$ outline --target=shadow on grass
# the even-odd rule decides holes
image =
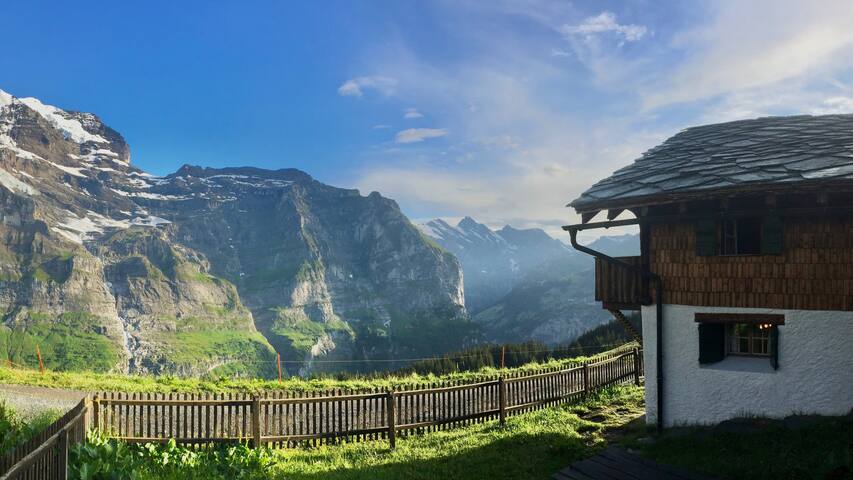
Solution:
[[[672,429],[666,432],[655,442],[643,447],[644,453],[658,461],[729,479],[771,480],[786,479],[796,480],[809,479],[841,480],[853,479],[853,416],[812,418],[794,416],[782,421],[759,419],[742,419],[725,422],[719,426]]]
[[[395,453],[387,449],[377,449],[373,452],[379,457],[375,465],[347,466],[347,460],[355,462],[363,459],[364,452],[350,452],[334,463],[342,465],[337,470],[312,473],[298,472],[296,468],[284,468],[284,478],[296,480],[407,479],[544,479],[573,462],[593,454],[597,449],[587,444],[588,438],[550,433],[537,434],[515,434],[510,437],[491,441],[480,447],[464,448],[459,451],[443,453],[439,444],[432,447],[436,449],[431,458],[423,458],[428,455],[421,446],[415,452],[403,441]],[[320,451],[301,454],[300,463],[326,462],[332,454]],[[448,450],[459,449],[452,444]]]

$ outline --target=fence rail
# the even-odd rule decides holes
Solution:
[[[95,396],[93,403],[93,425],[113,437],[129,442],[161,442],[173,439],[182,444],[199,445],[217,442],[249,441],[253,446],[264,445],[283,447],[387,439],[393,444],[396,437],[493,419],[504,421],[508,416],[559,403],[576,400],[592,391],[614,384],[632,381],[638,383],[642,372],[642,361],[639,349],[606,353],[604,359],[567,368],[527,374],[516,372],[506,377],[493,376],[474,383],[452,382],[440,384],[406,386],[389,391],[372,390],[358,391],[335,389],[319,392],[269,392],[259,395],[237,393],[215,394],[167,394],[103,392]]]
[[[114,438],[128,442],[165,442],[172,439],[180,443],[198,446],[221,442],[249,441],[252,446],[287,447],[384,439],[394,448],[397,437],[497,419],[502,423],[509,416],[576,399],[612,384],[631,382],[639,384],[643,369],[641,350],[620,348],[599,356],[600,360],[570,367],[530,373],[514,372],[508,375],[482,378],[475,383],[451,382],[401,387],[390,391],[353,391],[334,389],[321,392],[269,392],[259,395],[236,393],[211,394],[137,393],[103,392],[86,398],[43,432],[0,459],[0,480],[67,479],[67,455],[70,446],[84,441],[87,430],[92,426]]]
[[[89,397],[80,401],[77,405],[48,427],[30,440],[2,456],[0,460],[0,480],[61,479],[67,478],[66,473],[68,450],[71,446],[85,441],[90,419],[89,410]]]

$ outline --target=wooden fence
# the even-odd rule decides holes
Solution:
[[[585,394],[612,384],[632,381],[638,384],[642,371],[642,360],[639,349],[612,352],[601,360],[564,369],[527,373],[515,373],[505,377],[487,377],[475,383],[450,383],[406,386],[390,391],[371,390],[357,391],[334,389],[321,392],[269,392],[254,396],[240,393],[208,394],[167,394],[102,392],[93,399],[93,425],[113,437],[129,442],[164,442],[174,438],[178,443],[198,445],[220,442],[248,441],[254,446],[265,445],[280,447],[378,439],[387,439],[393,447],[397,436],[497,418],[504,422],[507,416],[559,403],[576,400]]]
[[[87,431],[89,427],[89,397],[82,400],[73,408],[39,434],[20,446],[2,456],[0,460],[0,480],[16,480],[67,479],[67,468],[68,450],[70,446],[85,441]]]
[[[85,399],[44,431],[0,459],[0,480],[67,479],[68,447],[83,441],[90,426],[114,438],[129,442],[165,442],[172,438],[183,444],[199,446],[222,442],[248,441],[253,446],[285,447],[384,439],[394,448],[396,437],[496,419],[503,423],[509,416],[560,403],[578,400],[587,394],[613,384],[631,382],[639,385],[643,370],[641,350],[621,348],[602,355],[595,361],[564,368],[486,377],[473,383],[447,382],[440,384],[406,386],[390,391],[347,391],[336,389],[319,392],[270,392],[253,396],[237,393],[213,394],[167,394],[103,392]]]

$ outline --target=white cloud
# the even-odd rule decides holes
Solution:
[[[760,0],[745,2],[738,0],[722,0],[709,3],[707,15],[710,21],[675,36],[672,45],[685,59],[674,68],[667,68],[650,88],[645,88],[644,101],[646,108],[655,108],[666,105],[734,94],[752,89],[780,88],[787,89],[787,84],[793,81],[804,83],[817,79],[826,79],[841,69],[849,68],[853,54],[853,10],[845,3],[832,0],[818,0],[807,2],[796,0]]]
[[[377,91],[387,96],[394,94],[397,83],[396,79],[383,76],[364,76],[348,80],[341,85],[338,89],[338,94],[342,96],[349,96],[362,97],[365,90],[372,89]]]
[[[586,18],[583,22],[577,25],[564,25],[562,28],[563,33],[567,35],[581,35],[589,37],[597,34],[608,33],[613,33],[620,37],[625,41],[632,42],[640,40],[647,34],[648,30],[646,26],[633,24],[619,24],[614,13],[605,11],[596,16]]]
[[[421,113],[415,108],[408,108],[406,109],[405,109],[403,117],[406,119],[415,119],[424,117],[425,116]]]
[[[811,113],[816,114],[846,114],[853,113],[853,97],[839,96],[835,96],[824,99],[822,105],[811,110]]]
[[[426,139],[446,136],[449,132],[445,129],[427,128],[413,128],[409,129],[403,130],[396,134],[396,143],[402,143],[400,144],[421,142]]]
[[[377,130],[382,129],[386,129],[390,128],[390,125],[384,124],[377,124],[372,126],[372,128]]]

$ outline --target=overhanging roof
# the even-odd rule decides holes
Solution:
[[[853,114],[837,115],[770,117],[694,127],[685,130],[646,152],[632,164],[615,172],[609,177],[600,181],[569,204],[581,213],[613,208],[621,208],[657,203],[668,198],[697,196],[741,189],[770,190],[791,189],[829,183],[853,183]]]

